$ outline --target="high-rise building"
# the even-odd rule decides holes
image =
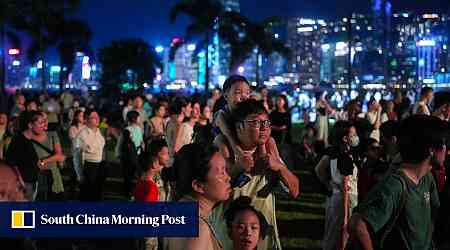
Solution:
[[[23,55],[21,50],[17,48],[12,48],[7,51],[6,60],[6,87],[8,87],[21,88],[25,78],[25,59]]]
[[[211,82],[210,87],[218,86],[221,87],[220,85],[223,84],[223,80],[230,74],[229,69],[230,60],[231,54],[231,48],[229,44],[220,39],[217,32],[213,37],[212,43],[209,48],[209,52],[210,80]],[[240,0],[220,0],[224,7],[226,11],[240,12]],[[217,20],[217,25],[220,25],[220,19]]]
[[[300,84],[315,83],[315,84],[319,83],[320,79],[321,45],[325,34],[327,33],[327,25],[324,20],[304,18],[292,18],[288,20],[287,27],[287,46],[291,49],[292,53],[288,68],[289,72],[298,74],[299,78]]]
[[[417,43],[417,72],[419,84],[420,82],[427,83],[434,83],[434,75],[438,69],[438,65],[439,60],[438,55],[440,50],[439,45],[433,40],[419,40]]]
[[[432,83],[436,81],[436,74],[444,73],[448,71],[448,52],[447,48],[449,41],[450,20],[448,16],[434,13],[419,15],[405,12],[403,13],[397,13],[393,14],[393,35],[394,57],[390,60],[391,74],[392,79],[404,84],[413,84]]]
[[[173,60],[169,60],[168,53],[165,57],[167,61],[164,72],[165,72],[164,78],[170,82],[177,81],[182,81],[188,83],[194,82],[198,82],[198,78],[199,73],[198,68],[198,62],[193,56],[196,49],[196,44],[188,44],[184,43],[183,39],[177,37],[177,38],[172,39],[171,47],[177,46],[178,48],[175,53]]]
[[[238,0],[220,0],[220,1],[223,5],[224,6],[226,11],[231,11],[240,12],[240,1]]]
[[[418,28],[415,22],[415,17],[412,13],[404,12],[402,13],[397,13],[393,14],[393,48],[393,58],[389,61],[390,74],[391,80],[402,84],[411,84],[415,83],[417,78],[416,69],[417,62],[416,53],[416,35],[418,32]]]

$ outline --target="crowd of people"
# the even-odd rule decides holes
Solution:
[[[281,248],[275,212],[276,195],[283,192],[295,199],[300,195],[300,180],[292,171],[292,156],[299,156],[302,165],[314,167],[314,174],[322,185],[321,192],[327,195],[323,249],[373,249],[378,247],[408,249],[450,249],[448,238],[450,220],[448,214],[450,195],[450,185],[446,178],[448,123],[450,116],[450,98],[433,98],[433,89],[424,87],[419,98],[414,104],[399,92],[393,100],[369,100],[366,112],[362,112],[361,99],[350,100],[342,111],[332,106],[324,92],[316,93],[316,118],[313,124],[306,115],[300,140],[294,141],[291,107],[285,93],[270,93],[266,87],[255,91],[244,77],[235,75],[225,81],[222,89],[214,89],[208,100],[199,95],[187,97],[181,95],[155,96],[136,93],[124,95],[119,102],[111,104],[93,93],[78,95],[67,90],[59,95],[40,94],[27,96],[19,91],[11,97],[11,103],[6,112],[0,113],[0,184],[1,200],[20,201],[103,201],[104,185],[109,170],[107,157],[112,154],[120,164],[123,181],[123,197],[130,202],[195,201],[199,204],[199,236],[192,238],[150,238],[134,241],[132,249],[166,249],[170,250],[193,249],[273,250]],[[37,242],[21,249],[63,249]],[[65,180],[62,171],[68,168],[73,169],[70,181]]]

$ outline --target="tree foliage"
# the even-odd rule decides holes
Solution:
[[[115,41],[99,50],[98,58],[102,66],[103,73],[100,82],[105,90],[111,92],[119,91],[122,85],[127,83],[135,88],[142,88],[145,82],[152,85],[153,81],[157,74],[157,68],[162,68],[162,64],[160,59],[156,53],[154,48],[141,39],[128,39]]]

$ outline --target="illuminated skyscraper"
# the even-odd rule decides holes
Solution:
[[[25,77],[25,59],[23,55],[21,50],[13,48],[14,49],[11,49],[7,50],[6,59],[6,87],[10,87],[21,88]]]
[[[299,80],[301,84],[313,83],[315,84],[319,83],[320,78],[321,47],[324,36],[327,32],[327,25],[324,20],[319,20],[304,18],[292,18],[288,20],[287,27],[287,45],[292,51],[291,59],[288,66],[289,72],[298,74]]]
[[[433,40],[419,40],[417,43],[417,73],[419,82],[430,83],[434,83],[434,74],[438,69],[438,61],[439,45]]]
[[[223,5],[225,7],[226,11],[231,11],[240,12],[240,1],[238,0],[220,0],[220,1]]]

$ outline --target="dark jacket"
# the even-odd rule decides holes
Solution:
[[[18,167],[18,169],[24,181],[32,183],[37,181],[37,177],[40,170],[39,171],[38,163],[39,159],[34,149],[32,142],[28,139],[21,133],[14,136],[6,153],[5,158],[9,165]]]

